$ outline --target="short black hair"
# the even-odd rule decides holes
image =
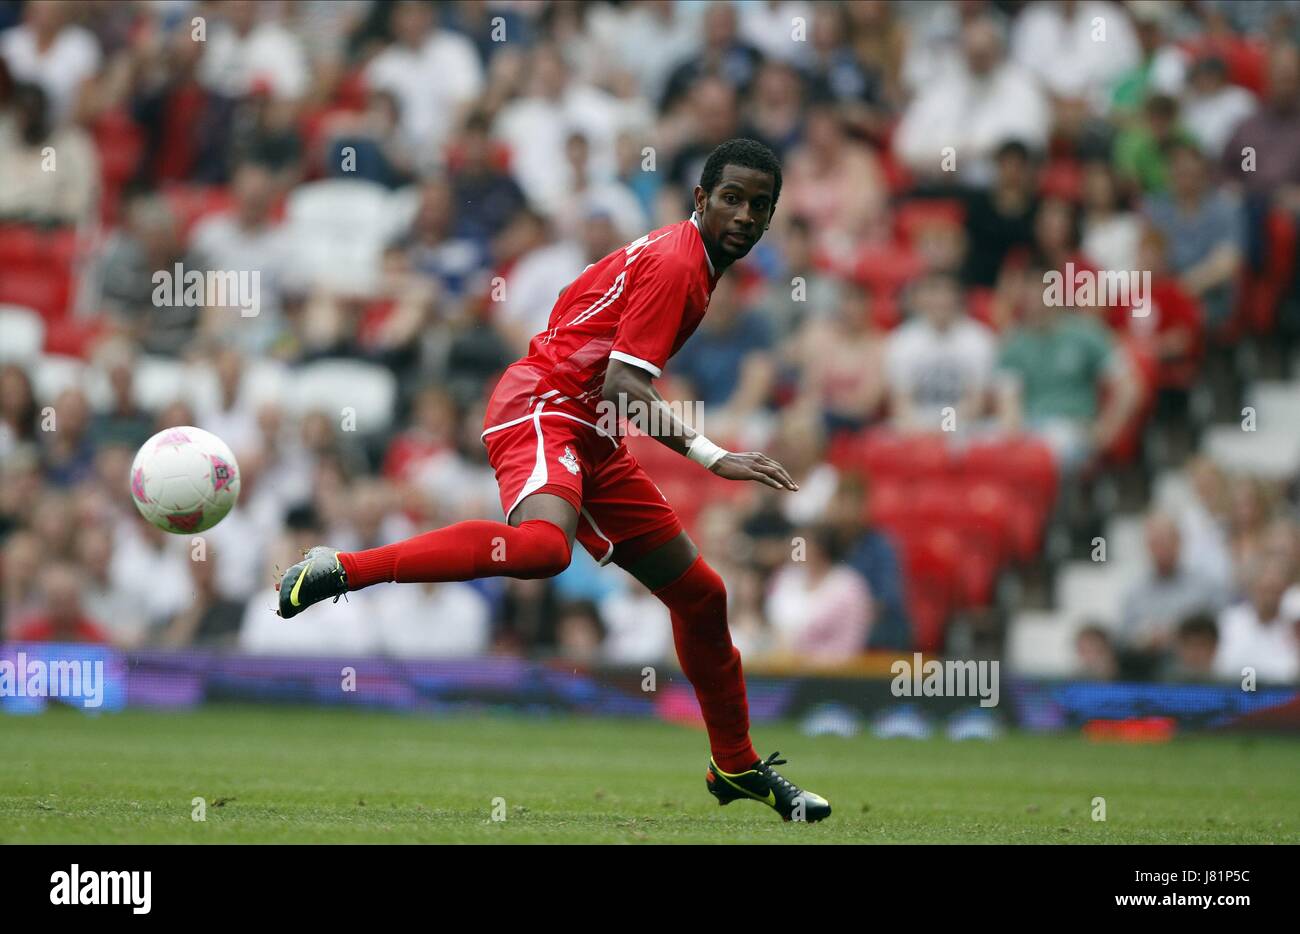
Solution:
[[[717,146],[707,158],[701,174],[699,185],[708,196],[720,180],[724,166],[731,165],[752,169],[772,175],[774,180],[773,197],[773,209],[779,197],[782,185],[782,176],[779,162],[774,152],[763,143],[747,138],[733,138]]]

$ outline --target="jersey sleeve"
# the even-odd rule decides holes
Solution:
[[[659,378],[670,355],[684,316],[691,277],[686,265],[671,255],[656,253],[639,257],[633,263],[634,273],[631,278],[627,301],[620,318],[609,357],[645,370]]]

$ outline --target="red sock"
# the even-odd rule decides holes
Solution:
[[[340,553],[339,559],[347,575],[349,589],[355,590],[381,582],[449,582],[496,576],[535,578],[554,576],[568,566],[571,556],[570,542],[562,529],[547,520],[526,520],[517,527],[486,520],[467,520],[382,547],[351,553]]]
[[[727,623],[726,591],[722,579],[700,556],[680,578],[653,593],[670,609],[677,655],[683,670],[693,686],[704,717],[714,760],[725,771],[734,773],[748,769],[758,758],[749,738],[749,722],[747,700],[740,655],[732,643]]]

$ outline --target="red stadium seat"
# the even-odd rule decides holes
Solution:
[[[73,291],[73,277],[70,269],[46,263],[6,267],[0,274],[0,304],[12,304],[31,308],[39,312],[48,321],[60,319],[67,314]]]

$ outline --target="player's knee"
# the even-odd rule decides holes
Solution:
[[[528,520],[519,526],[519,530],[527,530],[520,543],[521,552],[516,559],[514,576],[523,579],[536,579],[553,577],[565,570],[571,562],[572,546],[566,533],[557,526],[544,520]]]

